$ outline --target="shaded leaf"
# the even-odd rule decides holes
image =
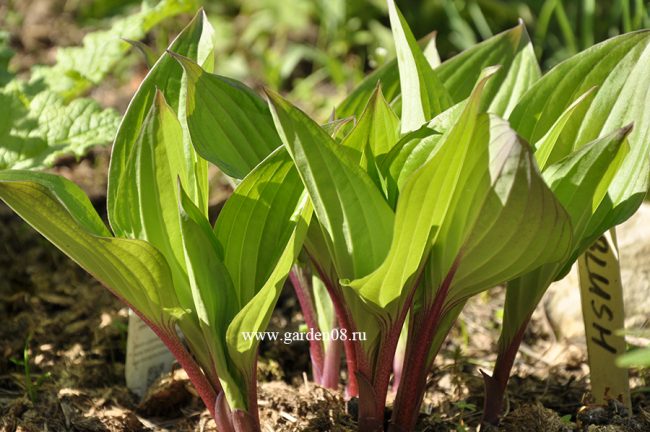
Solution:
[[[220,168],[226,174],[237,179],[243,178],[253,168],[281,144],[274,127],[271,115],[267,105],[255,92],[242,83],[232,79],[205,72],[195,63],[181,56],[174,56],[182,64],[188,78],[187,91],[187,120],[191,138],[197,153]]]

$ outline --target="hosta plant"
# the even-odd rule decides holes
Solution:
[[[632,215],[647,186],[648,115],[642,110],[648,90],[648,32],[620,36],[579,55],[542,77],[522,23],[440,64],[431,41],[417,42],[392,0],[387,3],[398,57],[362,81],[327,122],[315,121],[277,93],[267,90],[267,101],[241,83],[212,73],[212,32],[201,12],[153,66],[128,108],[115,139],[109,172],[108,229],[76,186],[54,175],[15,171],[0,172],[0,197],[39,231],[112,290],[154,329],[186,370],[221,431],[259,431],[256,396],[257,339],[242,334],[265,330],[285,279],[290,275],[309,326],[364,336],[341,341],[347,364],[347,394],[359,398],[359,430],[413,430],[433,359],[467,299],[500,283],[509,283],[504,332],[494,378],[486,378],[488,413],[496,411],[522,330],[541,294],[599,234]],[[237,186],[212,227],[207,218],[207,162],[217,165]],[[339,343],[311,343],[314,380],[335,388],[339,379]],[[391,421],[385,424],[384,409],[393,374],[396,397]]]
[[[290,158],[283,152],[267,145],[255,163],[240,182],[212,228],[207,218],[207,162],[195,152],[186,129],[187,94],[183,70],[177,61],[165,53],[154,65],[131,102],[115,139],[109,173],[108,208],[111,231],[107,228],[86,197],[76,185],[56,175],[17,170],[0,172],[0,197],[29,223],[101,282],[140,316],[165,343],[186,371],[222,431],[258,429],[256,402],[256,370],[257,340],[242,340],[240,332],[264,330],[283,284],[300,249],[311,217],[311,208]],[[212,31],[203,13],[199,14],[168,48],[176,54],[185,56],[209,69],[213,63]],[[225,96],[236,100],[253,95],[244,85],[219,77]],[[270,117],[267,106],[260,101],[258,107]]]

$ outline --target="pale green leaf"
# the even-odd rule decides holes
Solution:
[[[127,163],[133,152],[147,114],[154,101],[156,89],[160,90],[165,96],[172,109],[177,112],[182,126],[185,120],[184,111],[184,97],[182,87],[183,71],[176,61],[167,55],[162,55],[145,78],[131,101],[119,127],[113,146],[109,171],[107,198],[107,206],[110,224],[117,236],[125,236],[129,227],[121,227],[118,214],[123,207],[121,197],[117,192],[121,179],[124,175]],[[204,63],[209,67],[212,59],[212,30],[205,15],[201,10],[170,45],[169,49]],[[188,137],[184,137],[182,150],[188,176],[191,181],[187,186],[190,195],[203,211],[207,211],[207,168],[204,161],[199,160],[195,154]]]
[[[437,264],[438,257],[447,255],[443,251],[449,248],[446,242],[451,234],[451,238],[458,237],[463,241],[453,262],[457,263],[455,268],[446,302],[453,305],[494,286],[512,279],[545,263],[556,262],[566,258],[570,251],[572,236],[571,221],[561,202],[546,184],[535,163],[533,155],[528,145],[520,139],[504,120],[492,116],[490,120],[488,157],[489,163],[483,186],[469,188],[473,193],[465,197],[464,205],[458,206],[457,217],[466,219],[465,228],[460,230],[449,229],[447,236],[441,236],[440,247],[432,253],[429,269],[433,273],[425,275],[434,287],[440,287],[449,273],[438,273],[445,270],[445,264]],[[478,176],[476,167],[473,175]]]
[[[169,313],[180,308],[175,294],[168,265],[162,255],[153,247],[144,241],[113,238],[87,198],[79,188],[68,180],[51,174],[14,170],[0,172],[0,198],[4,201],[33,227],[119,297],[143,314],[154,323],[169,331],[173,331],[173,316]]]
[[[197,347],[200,352],[209,351],[212,365],[229,400],[238,400],[241,406],[242,397],[238,379],[233,374],[234,368],[228,355],[225,335],[230,322],[238,311],[237,297],[229,274],[220,257],[220,248],[209,222],[181,187],[180,192],[180,219],[184,252],[193,301],[203,338],[208,344],[204,347]]]
[[[388,0],[388,10],[396,48],[398,63],[402,101],[401,129],[403,133],[418,129],[426,122],[452,105],[451,97],[422,52],[405,20],[395,5],[393,0]]]
[[[617,366],[621,367],[632,368],[645,368],[650,367],[650,347],[632,350],[619,357],[616,362]]]
[[[353,317],[374,316],[377,321],[362,318],[357,324],[362,331],[366,331],[368,341],[362,343],[365,351],[371,358],[381,342],[380,332],[388,331],[390,323],[395,320],[405,301],[408,291],[412,289],[442,228],[465,223],[465,218],[453,218],[454,211],[460,204],[467,183],[476,178],[471,168],[486,152],[474,147],[476,139],[487,137],[487,116],[479,115],[480,95],[492,71],[486,73],[487,77],[481,80],[456,124],[443,139],[436,154],[409,178],[400,194],[397,204],[392,241],[386,258],[373,272],[362,278],[342,281]],[[448,270],[460,246],[462,239],[449,235],[448,242],[449,251],[441,251],[440,264]]]
[[[282,141],[293,159],[311,199],[339,277],[354,278],[370,273],[385,257],[391,238],[394,214],[368,175],[341,153],[340,146],[304,113],[276,94],[269,94],[274,119]]]
[[[521,21],[517,26],[488,39],[442,63],[435,71],[448,90],[454,103],[460,102],[469,96],[474,84],[478,80],[482,70],[487,67],[497,65],[501,66],[499,71],[486,86],[482,108],[488,112],[507,117],[524,94],[540,77],[541,73],[527,32]]]
[[[384,98],[380,87],[378,86],[356,125],[348,135],[342,140],[341,145],[351,149],[362,169],[368,173],[378,187],[382,187],[381,175],[378,166],[384,158],[388,154],[399,139],[399,119],[394,113]]]
[[[236,305],[232,310],[236,313],[229,325],[226,336],[229,356],[244,386],[239,386],[239,391],[244,392],[250,388],[258,342],[255,338],[247,339],[241,333],[262,331],[266,328],[272,311],[289,271],[302,247],[303,242],[311,217],[312,209],[297,172],[285,148],[279,148],[252,171],[237,187],[219,215],[215,228],[218,248],[232,281],[235,293],[230,301]],[[246,409],[242,404],[249,399],[242,396],[228,402],[235,408]],[[223,383],[232,387],[231,393],[235,394],[233,383]]]
[[[533,146],[535,150],[535,156],[539,167],[542,171],[549,165],[554,163],[567,156],[574,150],[574,143],[567,140],[561,140],[562,131],[572,118],[572,115],[581,104],[590,102],[589,97],[593,96],[595,88],[592,88],[573,102],[560,116],[546,134],[537,141]]]
[[[392,110],[385,99],[378,85],[357,123],[350,133],[342,140],[341,145],[352,148],[362,155],[360,163],[366,170],[369,157],[373,157],[377,158],[388,153],[398,140],[399,136],[399,119]],[[369,156],[365,153],[369,152]]]
[[[193,309],[193,302],[187,280],[179,217],[177,179],[185,186],[189,182],[184,162],[182,129],[176,115],[166,103],[162,94],[158,92],[155,100],[142,124],[141,132],[133,147],[115,193],[120,197],[120,207],[113,214],[113,223],[121,228],[123,237],[145,240],[157,248],[166,258],[170,266],[178,298],[185,309]]]
[[[238,296],[239,308],[243,307],[255,295],[274,269],[282,251],[277,245],[286,243],[294,231],[296,222],[288,223],[295,211],[298,202],[304,192],[304,188],[288,154],[283,148],[279,148],[243,180],[235,190],[220,213],[214,228],[223,256],[224,262],[232,278]]]
[[[449,131],[458,119],[465,106],[465,102],[461,102],[442,112],[424,127],[403,136],[380,163],[380,171],[385,175],[387,195],[390,203],[394,206],[400,191],[404,186],[408,178],[427,161],[434,155],[443,134]]]

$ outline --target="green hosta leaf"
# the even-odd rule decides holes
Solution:
[[[386,193],[389,202],[394,209],[399,195],[399,191],[403,188],[409,176],[423,165],[433,154],[443,134],[427,126],[406,134],[398,141],[389,154],[385,157],[380,165],[380,170],[386,179]]]
[[[313,300],[316,312],[318,322],[318,326],[321,333],[331,334],[332,329],[336,327],[338,323],[333,304],[326,287],[324,283],[317,275],[312,275],[312,288]],[[329,340],[324,340],[323,345],[326,351],[333,341]]]
[[[215,232],[223,254],[224,262],[230,273],[239,298],[240,307],[247,303],[257,292],[267,279],[284,250],[277,245],[285,244],[294,231],[296,222],[288,224],[305,190],[287,152],[281,147],[255,169],[237,188],[222,210],[215,226]]]
[[[449,93],[453,103],[458,103],[468,97],[482,70],[487,67],[501,64],[501,70],[488,85],[483,101],[483,107],[489,107],[489,111],[506,117],[517,102],[541,75],[524,25],[520,25],[488,39],[437,66],[433,58],[428,58],[429,62]],[[398,67],[396,59],[387,63],[367,77],[341,104],[337,109],[337,114],[341,116],[359,115],[373,91],[378,81],[381,83],[383,93],[389,102],[394,101],[400,94]]]
[[[554,194],[566,210],[571,220],[573,238],[570,253],[566,258],[558,262],[544,265],[513,280],[509,281],[504,312],[504,324],[501,339],[501,348],[510,342],[521,325],[527,320],[551,282],[566,273],[574,261],[591,243],[584,244],[585,232],[590,220],[604,198],[613,176],[621,166],[621,161],[629,150],[624,140],[630,131],[628,127],[588,144],[550,167],[543,173],[544,177]]]
[[[225,337],[228,326],[238,309],[237,296],[230,276],[220,257],[220,247],[208,220],[196,206],[180,185],[180,220],[183,244],[192,297],[203,337],[208,344],[204,347],[197,347],[201,351],[209,350],[212,365],[215,369],[229,400],[242,400],[239,383],[233,374],[233,367],[228,356]]]
[[[577,257],[591,244],[593,239],[585,238],[585,234],[590,234],[586,230],[594,214],[601,205],[613,180],[622,167],[623,162],[629,151],[629,146],[626,139],[632,128],[628,126],[602,138],[596,140],[583,147],[559,162],[547,168],[544,172],[544,177],[556,196],[560,200],[570,216],[573,227],[575,244],[573,253],[565,265],[565,269],[560,273],[566,273]]]
[[[167,55],[163,55],[152,68],[131,101],[118,130],[113,146],[109,171],[107,198],[107,206],[110,223],[116,235],[125,237],[130,230],[130,226],[122,227],[120,223],[121,216],[117,216],[123,208],[121,197],[117,192],[121,179],[125,174],[127,163],[133,153],[146,116],[154,101],[156,89],[160,90],[165,96],[172,109],[177,112],[182,125],[185,125],[184,106],[185,99],[182,88],[183,71],[176,61]],[[210,68],[212,61],[212,30],[204,13],[200,12],[169,46],[170,50],[197,60]],[[183,147],[184,161],[190,182],[185,185],[194,201],[203,211],[207,211],[207,165],[196,156],[189,140],[189,136],[184,132]]]
[[[393,222],[393,213],[367,174],[340,152],[340,146],[304,113],[276,94],[269,94],[274,119],[281,139],[294,161],[311,199],[339,277],[356,278],[369,273],[383,260],[390,244]]]
[[[431,33],[425,46],[424,45],[423,53],[430,65],[434,69],[441,65],[441,60],[436,44],[436,36],[437,36],[436,32]]]
[[[479,79],[482,70],[489,66],[500,65],[500,70],[488,83],[484,92],[483,101],[483,106],[488,112],[507,117],[524,94],[540,77],[541,73],[527,32],[521,21],[518,26],[497,35],[469,49],[441,64],[435,71],[448,90],[453,103],[459,103],[470,95],[475,82]]]
[[[57,63],[51,67],[35,67],[32,77],[32,82],[44,80],[47,87],[68,99],[79,95],[91,86],[99,84],[110,71],[122,60],[129,49],[129,44],[122,39],[129,39],[136,40],[141,39],[157,24],[167,18],[186,12],[192,12],[196,7],[196,2],[192,0],[164,0],[152,5],[145,1],[140,12],[117,21],[113,24],[110,30],[90,33],[83,38],[83,47],[59,48],[57,52]]]
[[[243,178],[253,168],[281,144],[274,127],[272,118],[267,105],[255,92],[240,82],[224,77],[207,73],[196,64],[183,57],[175,56],[184,68],[188,79],[187,102],[187,121],[192,141],[197,152],[204,158],[218,166],[226,174],[237,179]]]
[[[92,99],[76,99],[66,106],[60,96],[53,92],[47,91],[39,93],[25,105],[23,101],[28,99],[18,90],[0,93],[0,156],[0,168],[31,168],[40,168],[51,165],[61,156],[71,154],[78,157],[83,156],[91,146],[106,144],[111,141],[119,121],[117,113],[111,109],[104,110]]]
[[[609,135],[612,131],[634,122],[635,127],[627,138],[631,149],[619,169],[615,171],[620,158],[615,158],[607,171],[599,173],[600,179],[597,184],[588,184],[592,191],[570,194],[564,205],[577,223],[572,255],[567,261],[556,266],[546,266],[509,283],[504,320],[504,330],[500,342],[502,350],[510,343],[516,330],[524,323],[551,282],[565,273],[577,256],[607,229],[625,220],[638,208],[648,188],[649,172],[648,154],[650,147],[650,113],[645,109],[650,93],[650,81],[646,75],[650,65],[650,31],[641,31],[613,38],[581,53],[558,65],[532,87],[513,112],[511,120],[516,130],[532,142],[538,141],[549,134],[558,134],[553,129],[563,121],[564,112],[575,110],[561,128],[560,136],[554,140],[560,155],[570,149],[579,149],[597,138],[603,138],[600,142],[621,140],[625,130]],[[580,96],[594,87],[593,95],[575,107],[570,106]],[[577,169],[569,171],[569,178],[578,176],[587,169],[578,162]],[[566,184],[564,189],[570,191],[577,185]],[[579,157],[579,152],[572,157]],[[570,156],[564,162],[571,160]]]
[[[344,146],[349,147],[357,151],[361,156],[361,164],[366,169],[369,157],[379,157],[387,154],[397,141],[399,137],[399,119],[392,110],[384,98],[380,88],[378,85],[357,123],[350,133],[345,137],[341,143]]]
[[[344,118],[332,120],[322,125],[322,128],[333,138],[338,140],[338,135],[346,135],[347,128],[355,122],[355,118],[351,117]]]
[[[574,143],[570,141],[561,139],[562,132],[572,118],[577,109],[581,104],[590,102],[589,98],[593,96],[595,88],[592,88],[573,102],[560,116],[546,134],[533,145],[536,159],[541,170],[544,170],[547,166],[556,162],[569,155],[574,150]]]
[[[120,226],[125,237],[145,240],[161,251],[169,263],[178,297],[183,307],[192,310],[193,301],[187,281],[187,277],[179,217],[177,179],[185,186],[189,181],[184,162],[182,129],[176,115],[165,101],[162,93],[158,92],[156,99],[142,125],[141,133],[134,145],[115,193],[120,197],[120,206],[113,215],[113,222]]]
[[[10,33],[5,31],[0,31],[0,86],[3,86],[13,79],[14,75],[13,73],[9,71],[9,64],[11,60],[15,53],[10,46]]]
[[[573,119],[563,132],[564,138],[574,143],[574,149],[629,123],[636,117],[642,118],[640,103],[646,99],[645,89],[650,85],[644,74],[647,70],[650,59],[648,48],[650,41],[650,31],[642,31],[616,37],[594,46],[556,66],[534,85],[521,100],[510,117],[510,121],[516,131],[530,142],[535,142],[542,138],[567,108],[580,96],[595,87],[595,93],[591,103],[583,103],[573,115]],[[629,139],[633,142],[634,133]]]
[[[364,304],[350,302],[355,318],[371,313],[378,316],[379,321],[385,323],[394,320],[404,301],[409,288],[415,283],[418,274],[437,240],[446,234],[441,232],[464,222],[466,217],[453,218],[455,209],[459,207],[464,196],[465,186],[469,187],[473,180],[479,178],[472,169],[485,154],[474,146],[488,138],[487,116],[479,116],[480,96],[488,78],[484,78],[480,81],[457,123],[443,139],[443,143],[433,157],[410,177],[399,197],[397,204],[393,237],[387,257],[373,272],[362,278],[343,282],[364,300]],[[441,250],[441,267],[450,268],[462,241],[458,235],[449,234],[447,240],[448,251]],[[379,342],[377,332],[381,331],[374,322],[362,329],[367,332],[368,341],[364,343],[366,352],[371,354]],[[356,297],[348,293],[350,299]]]
[[[402,99],[402,133],[404,133],[418,129],[426,122],[452,105],[451,99],[446,89],[422,52],[402,15],[396,7],[393,0],[388,0],[388,10],[396,46]]]
[[[473,170],[476,177],[481,171],[484,179],[470,179],[479,185],[466,184],[475,193],[466,197],[456,210],[456,219],[461,220],[460,228],[456,228],[451,223],[446,235],[441,233],[439,243],[435,243],[426,275],[427,281],[434,287],[441,287],[445,278],[452,272],[452,279],[446,302],[452,305],[466,300],[476,294],[531,270],[544,263],[555,262],[565,258],[570,250],[572,236],[569,216],[539,173],[528,145],[520,139],[504,120],[492,116],[489,121],[489,147],[483,149],[487,154],[478,166],[483,171]],[[445,264],[446,250],[454,249],[446,243],[450,239],[462,241],[456,256],[450,256]],[[429,304],[435,292],[425,293],[425,302]],[[449,268],[447,262],[455,263]]]
[[[154,323],[169,331],[173,331],[174,311],[179,311],[179,304],[175,294],[168,265],[162,255],[153,247],[144,241],[113,238],[83,192],[71,182],[58,176],[42,173],[16,170],[0,172],[0,198],[38,231],[118,296],[143,314]]]
[[[282,291],[285,280],[294,262],[302,248],[302,242],[308,226],[309,219],[311,215],[311,204],[304,200],[304,210],[296,214],[294,220],[294,231],[286,243],[282,243],[283,248],[274,269],[257,294],[244,306],[231,323],[227,332],[227,337],[229,352],[233,363],[243,377],[249,388],[253,387],[257,384],[253,379],[258,341],[253,339],[245,340],[242,336],[244,332],[260,332],[267,328],[274,307]],[[233,404],[235,408],[243,408]]]
[[[650,347],[645,348],[637,349],[628,352],[618,358],[616,363],[618,367],[637,368],[645,368],[650,367]]]
[[[630,126],[595,141],[585,146],[544,170],[544,177],[556,196],[567,210],[571,218],[574,232],[578,235],[582,233],[589,218],[598,207],[605,195],[614,173],[620,168],[621,162],[628,152],[630,147],[625,143],[625,138],[631,130]]]
[[[394,113],[382,95],[379,85],[356,125],[340,144],[349,148],[355,153],[355,160],[358,160],[363,170],[368,173],[376,184],[381,187],[380,173],[377,168],[381,161],[390,151],[399,139],[399,119]]]
[[[443,133],[449,131],[458,119],[465,106],[465,102],[460,102],[437,116],[424,127],[403,136],[382,161],[380,165],[380,171],[385,175],[387,184],[387,194],[390,203],[394,206],[399,193],[412,173],[418,169],[434,155]]]
[[[516,130],[531,142],[537,141],[547,133],[578,96],[595,87],[593,96],[580,104],[562,130],[556,145],[566,149],[576,149],[595,139],[606,135],[633,122],[634,129],[628,138],[631,150],[618,174],[613,180],[607,196],[597,214],[592,220],[589,238],[595,239],[610,226],[620,223],[626,219],[638,208],[649,186],[650,164],[648,157],[650,150],[650,113],[645,109],[650,99],[650,81],[647,77],[647,71],[650,67],[650,31],[641,31],[616,37],[595,46],[573,57],[557,66],[546,75],[527,93],[511,116],[511,121]]]
[[[242,332],[257,332],[265,329],[289,271],[301,248],[311,217],[311,205],[304,192],[304,188],[289,155],[283,148],[279,148],[259,165],[242,181],[224,207],[216,223],[215,232],[220,251],[223,255],[223,261],[231,277],[235,291],[236,314],[229,325],[226,336],[229,356],[244,386],[238,390],[243,393],[253,385],[252,375],[258,342],[255,338],[245,339]],[[234,409],[245,409],[244,403],[247,399],[242,396],[229,401]]]

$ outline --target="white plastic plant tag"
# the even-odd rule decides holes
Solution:
[[[581,298],[589,360],[592,393],[597,403],[605,403],[608,398],[620,398],[629,411],[631,407],[628,370],[617,366],[615,362],[617,357],[624,353],[626,348],[624,336],[619,335],[618,331],[624,328],[624,309],[618,249],[615,230],[611,229],[597,240],[578,260]]]
[[[146,324],[129,309],[129,316],[125,371],[126,383],[128,388],[142,398],[151,384],[162,374],[170,371],[174,360],[173,356],[162,342]]]

